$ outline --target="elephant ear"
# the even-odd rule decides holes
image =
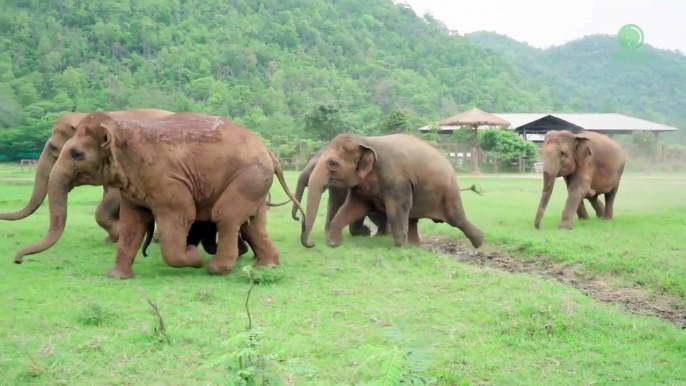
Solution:
[[[575,157],[578,164],[583,164],[585,159],[591,157],[593,153],[589,143],[590,139],[582,134],[575,135],[576,146]]]
[[[110,148],[115,131],[117,130],[119,126],[117,122],[114,119],[110,118],[100,123],[100,133],[99,137],[100,137],[101,148],[107,150]]]
[[[377,155],[374,149],[362,144],[358,144],[361,151],[361,155],[359,160],[357,164],[357,171],[360,178],[364,179],[367,175],[373,168],[377,161]]]

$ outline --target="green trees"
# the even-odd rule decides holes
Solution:
[[[431,17],[421,18],[405,5],[397,5],[390,1],[349,0],[342,2],[319,0],[248,1],[192,0],[102,0],[97,2],[67,0],[54,2],[0,1],[0,129],[39,125],[65,110],[87,111],[150,107],[179,111],[201,111],[234,119],[268,138],[305,136],[306,118],[316,106],[335,102],[349,124],[361,132],[375,133],[384,118],[398,108],[404,112],[413,128],[450,115],[476,102],[488,110],[505,110],[523,106],[531,110],[543,110],[552,103],[546,92],[521,80],[511,65],[458,36],[450,36],[447,28]]]
[[[500,163],[508,163],[515,162],[521,156],[525,158],[532,158],[537,154],[538,148],[534,143],[523,139],[519,134],[512,130],[504,129],[488,129],[480,132],[480,143],[481,147],[489,156],[493,157]]]
[[[399,110],[393,110],[390,114],[385,117],[381,123],[379,129],[380,134],[405,133],[410,132],[412,128],[409,120],[406,114]]]

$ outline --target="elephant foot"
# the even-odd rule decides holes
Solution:
[[[207,270],[210,275],[228,275],[232,271],[235,266],[235,260],[232,264],[228,262],[219,260],[215,258],[211,259],[207,266]]]
[[[203,261],[202,256],[197,246],[190,245],[186,247],[185,257],[188,264],[187,267],[197,268],[201,268],[203,265]]]
[[[121,268],[116,266],[107,271],[107,276],[113,278],[126,279],[130,279],[134,277],[135,276],[131,268]]]
[[[577,218],[581,221],[586,221],[590,220],[590,216],[585,216]]]
[[[114,238],[113,236],[109,235],[103,239],[103,242],[106,243],[116,243],[118,242],[118,238]]]
[[[570,230],[574,228],[573,227],[572,221],[561,221],[558,225],[559,228],[568,229]]]
[[[280,262],[278,258],[278,257],[274,258],[269,258],[259,259],[255,262],[254,267],[259,268],[273,267],[277,267],[280,266]]]

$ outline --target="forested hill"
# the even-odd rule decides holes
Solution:
[[[599,112],[620,112],[670,124],[682,128],[681,137],[686,139],[686,56],[677,52],[657,49],[647,44],[632,52],[625,51],[619,46],[616,36],[594,35],[546,49],[540,49],[492,32],[481,31],[465,35],[470,41],[500,54],[504,60],[516,65],[520,74],[529,79],[545,82],[560,105],[555,106],[559,111],[563,104],[576,111]]]
[[[371,128],[395,108],[407,111],[415,125],[447,116],[474,105],[490,111],[542,111],[552,105],[547,89],[517,76],[515,67],[460,36],[451,36],[446,28],[434,19],[417,17],[408,6],[394,4],[391,0],[141,0],[67,0],[55,1],[3,0],[0,15],[0,88],[3,100],[0,116],[3,126],[29,125],[63,110],[89,111],[148,107],[209,112],[239,120],[266,135],[295,133],[302,128],[304,116],[322,102],[336,102],[349,112],[356,128]]]

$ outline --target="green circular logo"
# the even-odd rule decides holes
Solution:
[[[644,40],[644,34],[642,29],[638,26],[634,24],[627,24],[619,29],[618,36],[619,44],[624,48],[628,50],[634,50],[638,48],[643,44]]]

